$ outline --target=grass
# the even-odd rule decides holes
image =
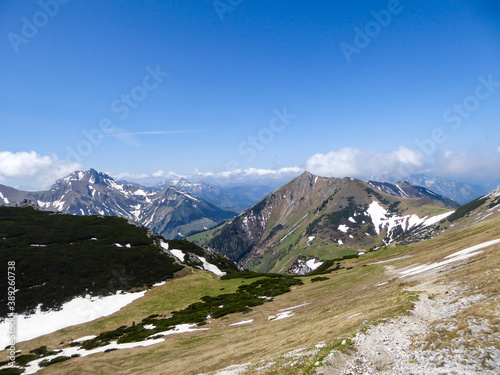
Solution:
[[[250,369],[250,374],[314,374],[315,364],[328,354],[331,347],[349,351],[349,339],[358,332],[387,319],[407,313],[418,296],[418,283],[409,279],[399,279],[385,269],[441,261],[445,256],[473,245],[500,237],[500,219],[486,221],[474,227],[420,243],[398,248],[391,248],[367,254],[359,258],[342,261],[342,269],[328,275],[328,280],[312,283],[312,277],[303,277],[304,285],[296,286],[289,293],[275,297],[274,301],[252,308],[252,312],[244,314],[236,313],[211,322],[208,331],[169,336],[165,342],[151,347],[109,352],[52,365],[39,374],[67,375],[99,372],[103,374],[126,374],[122,369],[134,374],[196,374],[218,370],[227,366],[263,360],[276,361],[276,365],[261,372]],[[212,275],[200,271],[172,281],[147,293],[144,298],[136,301],[113,316],[78,327],[73,327],[19,346],[25,353],[44,344],[53,350],[63,338],[62,331],[66,340],[91,334],[98,321],[115,328],[156,312],[160,308],[177,309],[197,301],[202,295],[219,295],[221,287],[228,293],[235,291],[239,285],[248,285],[257,279],[240,279],[220,280]],[[499,296],[498,273],[500,268],[498,250],[500,245],[496,245],[477,258],[459,264],[448,274],[436,272],[435,276],[447,282],[467,280],[471,293],[481,293],[487,296]],[[487,300],[472,306],[456,318],[463,330],[468,317],[472,315],[487,319],[498,328],[498,322],[491,319],[499,305]],[[322,340],[328,345],[311,358],[306,358],[293,368],[280,366],[287,362],[280,356],[298,348],[312,348]],[[295,316],[279,321],[268,321],[268,316],[276,314],[279,310],[306,304],[293,310]],[[229,325],[248,319],[255,320],[251,324],[239,326]],[[402,257],[411,257],[382,264],[371,264],[380,261]],[[447,336],[435,336],[436,341]],[[470,345],[482,345],[479,341]],[[425,274],[422,281],[428,281]]]
[[[335,245],[328,245],[324,246],[318,245],[311,246],[302,248],[295,248],[290,251],[286,256],[279,260],[273,268],[268,272],[282,272],[291,266],[296,256],[302,255],[303,256],[307,256],[319,258],[321,260],[325,260],[337,258],[341,258],[345,256],[353,255],[358,253],[358,251],[353,249],[347,248],[340,248]]]

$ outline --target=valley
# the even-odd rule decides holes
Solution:
[[[326,179],[306,173],[279,189],[231,221],[196,237],[199,244],[229,230],[233,244],[264,238],[262,250],[281,255],[267,258],[268,267],[259,266],[254,255],[242,254],[239,261],[211,246],[200,246],[185,240],[167,240],[140,225],[117,217],[65,215],[28,207],[0,207],[1,253],[5,259],[15,259],[21,270],[28,259],[39,268],[18,277],[18,315],[36,312],[32,319],[50,319],[51,313],[72,311],[66,303],[93,296],[84,310],[90,312],[88,320],[77,320],[31,336],[22,334],[22,341],[16,345],[16,370],[1,364],[0,373],[81,374],[99,368],[102,374],[314,374],[385,372],[430,371],[429,358],[438,358],[453,371],[465,357],[472,372],[479,369],[488,375],[499,364],[497,330],[498,287],[494,276],[500,266],[500,192],[496,190],[464,206],[414,186],[371,183],[353,179]],[[114,296],[132,296],[126,303],[101,315],[100,308],[117,304],[103,301]],[[86,279],[70,267],[99,262],[99,267],[85,267]],[[440,324],[448,324],[450,335],[441,330]],[[449,353],[450,347],[460,351],[462,357]],[[468,334],[466,342],[455,338]],[[240,268],[249,263],[251,271]],[[59,300],[43,299],[58,295]],[[473,324],[486,328],[478,331]]]

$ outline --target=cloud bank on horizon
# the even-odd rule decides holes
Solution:
[[[326,153],[317,153],[306,160],[305,167],[295,166],[272,169],[256,168],[237,169],[213,172],[195,170],[187,173],[159,170],[155,172],[137,174],[128,172],[114,173],[106,172],[116,179],[153,186],[163,181],[183,178],[193,181],[204,181],[217,185],[259,185],[284,183],[307,171],[313,174],[325,177],[352,177],[364,180],[373,179],[399,181],[413,174],[423,174],[465,181],[473,181],[485,184],[498,183],[498,172],[500,168],[500,146],[494,154],[482,157],[471,151],[445,151],[434,154],[432,159],[404,146],[392,151],[374,151],[351,147],[347,147]],[[82,164],[73,164],[61,159],[57,155],[43,156],[33,151],[15,153],[3,150],[0,154],[0,183],[17,188],[40,190],[48,188],[58,179],[66,176],[82,168]]]

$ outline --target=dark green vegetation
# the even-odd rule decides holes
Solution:
[[[182,310],[172,312],[171,317],[166,318],[156,314],[144,318],[141,323],[130,326],[122,326],[115,330],[102,333],[94,339],[88,340],[80,344],[75,342],[74,346],[79,345],[88,350],[100,346],[105,346],[112,340],[117,340],[118,343],[124,343],[144,340],[159,333],[173,329],[178,324],[196,324],[200,326],[206,324],[206,319],[217,319],[229,314],[240,312],[249,312],[251,307],[261,305],[276,296],[289,292],[292,285],[303,285],[302,280],[288,276],[270,275],[273,277],[263,277],[247,285],[241,285],[236,293],[222,294],[214,297],[208,296],[201,297],[201,302],[194,303]],[[154,329],[145,329],[144,325],[153,325]]]
[[[358,253],[354,255],[347,255],[340,258],[333,259],[325,261],[324,263],[315,270],[307,274],[307,276],[311,276],[327,274],[332,272],[343,268],[339,262],[343,260],[359,258],[359,257]],[[337,263],[334,268],[333,267],[335,263]]]
[[[346,224],[350,217],[356,217],[356,223],[350,225],[352,228],[357,229],[363,228],[368,233],[375,236],[376,233],[372,225],[361,224],[364,222],[369,223],[372,223],[371,217],[365,213],[368,205],[359,205],[355,203],[355,198],[351,196],[347,198],[348,204],[346,207],[342,207],[337,211],[325,214],[320,216],[309,224],[306,231],[306,236],[315,235],[319,232],[327,230],[330,228],[336,228],[342,224]],[[381,195],[370,189],[376,195],[378,199],[384,199]],[[318,211],[319,213],[321,209],[329,200],[325,200],[319,210]],[[362,213],[356,216],[357,212]],[[386,201],[388,205],[391,203]],[[332,197],[328,199],[333,199]]]
[[[451,215],[447,218],[447,221],[451,223],[465,216],[473,211],[485,203],[488,199],[487,197],[483,198],[480,198],[460,207]]]
[[[184,268],[155,246],[155,238],[149,237],[147,229],[129,224],[125,219],[114,217],[86,216],[75,216],[38,211],[30,207],[20,208],[0,207],[0,265],[5,268],[0,277],[0,289],[3,291],[0,298],[0,317],[7,316],[8,262],[15,261],[16,313],[26,313],[34,311],[40,303],[42,310],[58,308],[63,304],[76,296],[91,295],[102,296],[135,288],[150,287],[155,283],[172,277],[174,273]]]
[[[24,370],[16,368],[3,368],[5,369],[0,369],[0,375],[19,375],[23,373],[24,371]]]
[[[314,277],[316,278],[312,278],[311,281],[312,283],[317,282],[329,280],[329,278],[327,277]]]
[[[251,239],[247,236],[242,228],[238,223],[242,218],[236,218],[230,223],[222,227],[221,231],[219,235],[210,239],[208,246],[216,249],[221,253],[225,255],[230,259],[236,262],[241,261],[255,246]]]
[[[227,258],[215,252],[209,252],[197,245],[184,239],[180,240],[171,240],[165,241],[169,244],[169,249],[175,249],[182,250],[186,254],[193,254],[197,255],[206,259],[208,263],[215,265],[222,271],[229,272],[237,272],[238,268],[235,263],[231,261]],[[198,259],[188,255],[184,260],[184,264],[194,267],[200,267],[202,262]]]
[[[39,366],[42,367],[47,367],[54,364],[63,362],[68,360],[72,358],[71,357],[61,356],[59,357],[57,357],[49,361],[45,360],[41,362],[40,362]]]

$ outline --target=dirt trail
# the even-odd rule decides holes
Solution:
[[[410,315],[396,318],[369,329],[366,334],[358,333],[354,340],[354,349],[345,353],[334,351],[323,361],[323,365],[317,369],[317,374],[331,375],[346,374],[457,374],[498,374],[500,367],[500,350],[492,346],[485,348],[467,346],[471,339],[459,336],[440,348],[432,348],[426,339],[429,333],[437,329],[452,331],[456,330],[454,317],[462,310],[486,299],[483,295],[479,294],[464,297],[464,289],[457,284],[451,285],[434,284],[427,282],[413,288],[422,292]],[[471,320],[468,326],[473,339],[498,342],[498,336],[486,320],[481,322]],[[447,323],[437,326],[433,324],[442,321]],[[495,335],[495,337],[483,337]]]

